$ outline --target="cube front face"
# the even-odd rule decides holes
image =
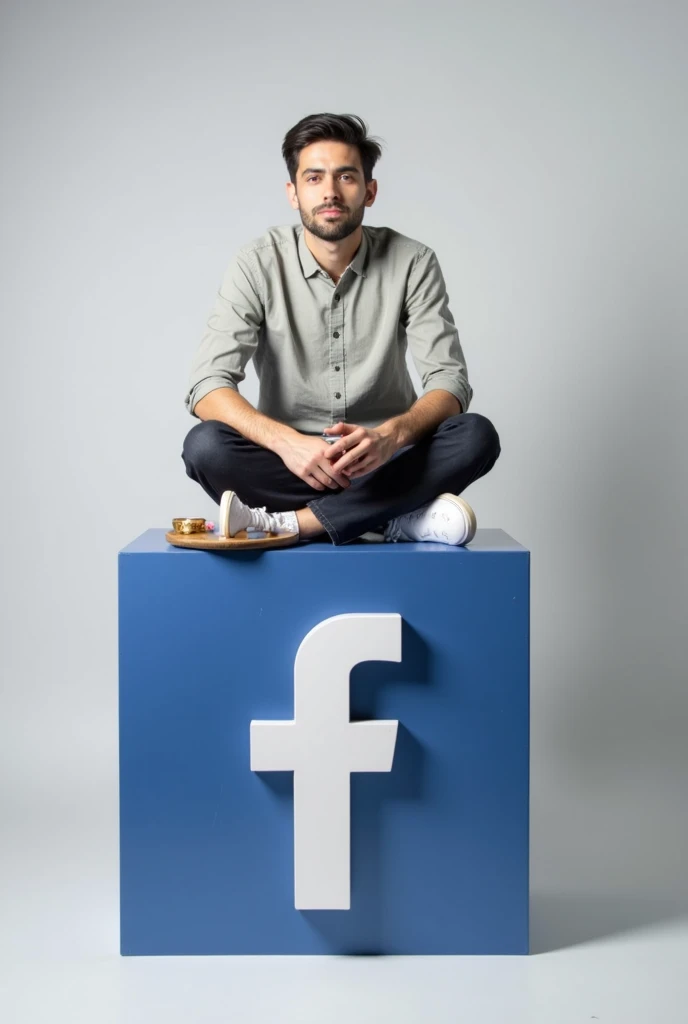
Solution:
[[[276,551],[212,554],[161,546],[158,531],[148,531],[151,541],[119,553],[120,689],[119,693],[121,950],[124,955],[384,953],[391,954],[524,954],[528,952],[529,764],[529,553],[521,548],[457,549],[434,545],[310,545]],[[294,659],[305,636],[326,618],[353,613],[396,613],[402,620],[401,662],[366,661],[353,668],[350,679],[350,720],[399,720],[391,772],[353,772],[350,784],[351,901],[349,910],[296,910],[294,904],[294,819],[292,774],[250,770],[250,723],[294,718]],[[336,668],[323,653],[322,685],[326,687]]]

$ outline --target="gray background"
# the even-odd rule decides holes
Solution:
[[[687,374],[687,8],[676,2],[465,3],[232,4],[217,2],[5,3],[1,14],[2,353],[4,413],[2,588],[2,942],[5,999],[14,1005],[11,1020],[100,1019],[173,1019],[151,993],[177,985],[171,1008],[214,984],[201,974],[184,989],[182,966],[117,959],[117,551],[136,536],[178,514],[215,516],[217,509],[184,473],[180,445],[194,421],[182,406],[189,366],[226,264],[236,249],[274,224],[293,223],[280,147],[285,131],[307,113],[359,113],[384,143],[377,198],[364,223],[389,225],[435,248],[443,268],[475,395],[471,408],[493,419],[503,448],[494,471],[465,491],[482,527],[501,527],[532,551],[532,950],[544,954],[674,923],[688,912],[686,619],[688,575],[685,395]],[[470,968],[486,1020],[504,1020],[497,1002],[506,997],[513,1018],[566,1021],[598,1015],[600,1003],[553,1015],[543,991],[566,991],[567,981],[534,972],[538,957]],[[640,969],[628,972],[629,1004],[619,1020],[645,1019],[657,990],[668,1000],[668,980]],[[290,1019],[293,976],[283,967],[280,1011],[265,1006],[266,1019]],[[403,995],[397,1020],[413,1008],[411,966],[393,990]],[[332,1017],[316,980],[314,1021]],[[189,1002],[183,1019],[222,1020]],[[566,1011],[590,989],[570,980]],[[374,992],[385,967],[356,990]],[[336,1005],[353,998],[348,976]],[[674,942],[655,967],[669,969]],[[227,1012],[232,1002],[220,984],[218,999]],[[245,396],[256,400],[255,378],[250,374]],[[311,1020],[303,1005],[293,1019]]]

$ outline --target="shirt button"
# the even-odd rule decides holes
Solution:
[[[340,371],[340,365],[339,367],[338,365],[334,367],[335,371]]]
[[[334,339],[335,338],[339,338],[339,332],[335,331],[333,334]]]
[[[335,294],[334,299],[335,297],[335,301],[339,301],[340,297],[339,294]]]
[[[336,391],[335,396],[336,399],[340,399],[341,397],[341,393],[337,392]]]

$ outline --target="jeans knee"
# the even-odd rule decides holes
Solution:
[[[475,412],[467,412],[461,417],[464,422],[464,430],[468,426],[473,436],[475,446],[480,449],[480,454],[494,459],[495,461],[501,452],[500,438],[494,425],[490,419],[482,414]]]
[[[222,425],[218,420],[208,420],[200,422],[191,428],[184,440],[181,455],[186,467],[187,475],[195,479],[199,472],[205,474],[217,463],[222,444],[220,436]]]

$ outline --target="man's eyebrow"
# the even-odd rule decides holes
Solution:
[[[360,175],[359,169],[353,165],[343,165],[335,169],[335,173],[348,172],[353,172]],[[310,173],[325,173],[325,168],[307,168],[300,173],[302,177]]]

